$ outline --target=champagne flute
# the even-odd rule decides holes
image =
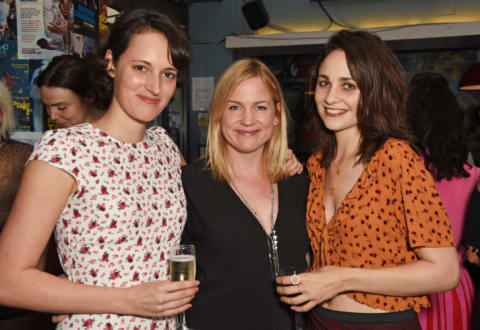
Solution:
[[[170,279],[173,281],[186,281],[184,280],[193,281],[195,278],[196,268],[195,253],[195,249],[194,245],[180,245],[173,248],[170,258]],[[186,325],[185,312],[178,315],[178,323],[177,330],[193,330]]]

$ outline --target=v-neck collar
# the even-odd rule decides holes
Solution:
[[[350,208],[350,201],[353,200],[358,199],[362,190],[373,184],[376,175],[376,171],[379,160],[378,150],[368,163],[355,183],[350,190],[345,196],[339,206],[335,211],[330,219],[326,220],[325,201],[325,188],[326,168],[321,168],[317,173],[318,182],[322,182],[323,186],[319,193],[319,197],[322,202],[321,212],[323,212],[323,218],[328,229],[332,230],[342,223],[338,214],[343,211],[348,213]]]
[[[227,181],[225,181],[224,184],[227,191],[232,195],[233,195],[233,199],[237,205],[240,204],[242,209],[248,213],[250,221],[254,221],[258,227],[265,235],[269,236],[270,234],[266,232],[264,228],[258,219],[241,199]],[[281,197],[281,193],[280,188],[281,182],[277,182],[277,188],[278,194],[277,203],[278,207],[274,223],[272,229],[274,228],[278,230],[278,226],[277,224],[280,218],[279,216],[281,208],[281,203],[280,201]]]

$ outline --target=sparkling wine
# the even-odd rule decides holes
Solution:
[[[175,255],[171,257],[170,264],[170,276],[172,281],[176,281],[193,280],[195,279],[195,272],[196,268],[195,261],[195,255]]]

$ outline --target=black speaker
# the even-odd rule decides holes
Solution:
[[[242,7],[242,11],[245,18],[251,30],[257,30],[266,26],[269,22],[270,18],[267,12],[262,0],[257,0],[246,3]]]

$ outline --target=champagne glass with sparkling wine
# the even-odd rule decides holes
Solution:
[[[193,281],[195,278],[196,268],[195,249],[194,245],[180,245],[173,248],[170,258],[170,277],[172,281],[186,281],[184,280]],[[178,315],[178,323],[177,330],[193,330],[186,325],[185,312]]]

